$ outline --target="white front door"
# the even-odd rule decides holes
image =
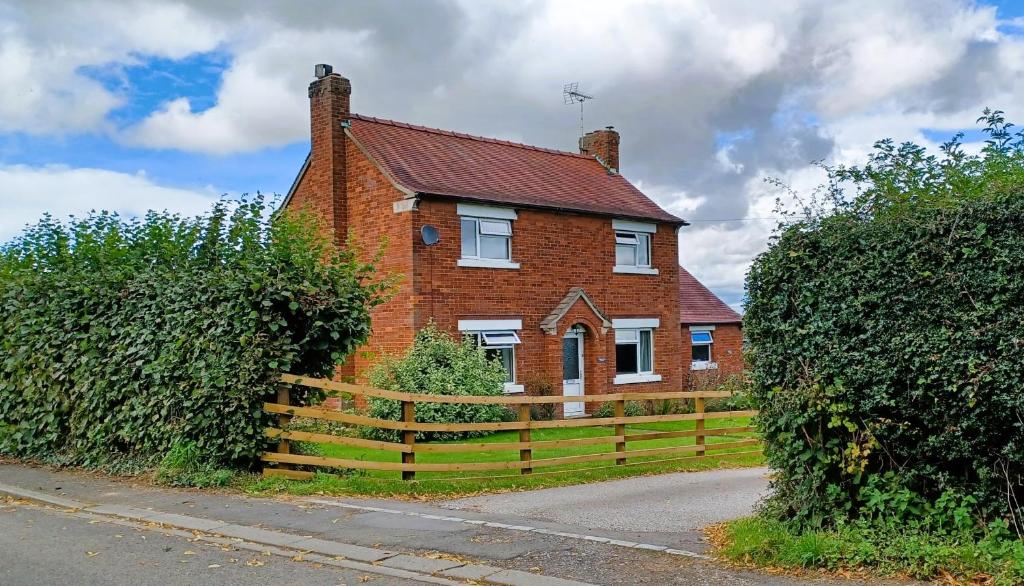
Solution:
[[[583,340],[583,333],[572,328],[563,339],[563,396],[580,396],[584,395]],[[584,414],[584,402],[565,402],[564,407],[564,417],[580,416]]]

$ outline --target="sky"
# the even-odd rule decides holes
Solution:
[[[571,81],[596,98],[584,105],[587,130],[613,125],[621,133],[621,172],[666,209],[692,223],[681,231],[680,262],[734,308],[741,309],[744,275],[754,257],[764,250],[776,221],[775,202],[790,203],[791,193],[766,180],[774,178],[798,193],[808,193],[824,179],[818,164],[862,163],[875,140],[888,137],[936,146],[962,129],[970,140],[980,140],[975,120],[986,106],[1005,110],[1011,120],[1024,113],[1024,3],[959,0],[784,0],[634,1],[566,0],[270,1],[0,0],[0,241],[9,240],[47,211],[58,217],[104,209],[135,216],[151,208],[198,214],[224,194],[286,194],[309,148],[308,87],[315,63],[328,63],[352,81],[354,112],[571,151],[579,136],[579,109],[563,104],[562,87]]]

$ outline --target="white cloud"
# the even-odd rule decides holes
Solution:
[[[291,143],[308,137],[308,99],[303,90],[308,83],[312,64],[332,55],[355,60],[365,53],[367,33],[341,33],[332,31],[316,34],[294,31],[282,31],[268,34],[258,45],[241,50],[232,64],[224,73],[215,107],[196,113],[187,98],[173,99],[138,124],[126,130],[121,138],[129,144],[155,148],[170,148],[202,153],[221,154],[259,150],[266,147]]]
[[[194,53],[212,50],[224,37],[217,25],[199,17],[187,7],[177,4],[112,3],[96,1],[74,2],[56,5],[51,1],[23,3],[18,9],[0,7],[0,132],[24,132],[30,134],[64,134],[105,129],[108,112],[122,104],[125,98],[82,73],[82,68],[132,64],[144,55],[179,59]]]
[[[354,111],[561,148],[574,149],[578,113],[560,103],[561,84],[575,80],[598,98],[586,105],[588,126],[614,125],[622,134],[623,172],[668,209],[695,222],[682,232],[682,259],[689,269],[720,291],[739,292],[749,260],[765,246],[773,221],[714,221],[771,216],[776,194],[761,181],[767,174],[813,188],[811,160],[861,162],[877,138],[890,137],[928,143],[921,130],[970,128],[984,105],[1024,114],[1024,40],[1001,33],[995,9],[965,0],[858,0],[766,2],[751,0],[633,2],[576,0],[506,2],[348,2],[342,10],[331,1],[294,3],[134,0],[128,5],[98,0],[60,4],[42,0],[0,12],[0,130],[52,134],[101,130],[132,146],[218,154],[251,151],[305,139],[308,135],[307,86],[313,63],[328,62],[353,81]],[[81,73],[81,66],[118,67],[158,56],[176,59],[215,48],[232,55],[211,108],[200,110],[184,95],[170,95],[152,112],[127,128],[113,128],[108,114],[132,94],[107,89]],[[716,134],[743,132],[750,136],[723,149],[714,143]]]
[[[12,166],[0,166],[0,215],[0,242],[6,241],[20,233],[26,225],[38,221],[44,213],[52,213],[59,219],[69,215],[81,216],[93,210],[115,211],[126,216],[140,216],[150,209],[163,210],[192,215],[206,211],[218,195],[209,188],[197,191],[160,186],[142,174],[128,174],[93,168],[70,168],[63,166],[32,167],[16,165]]]

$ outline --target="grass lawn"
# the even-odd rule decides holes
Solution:
[[[516,470],[456,472],[417,472],[415,481],[401,481],[399,471],[361,471],[353,475],[320,475],[310,480],[300,481],[275,478],[247,477],[241,480],[242,488],[253,493],[284,492],[295,494],[360,494],[380,496],[447,496],[533,489],[668,472],[761,465],[763,461],[760,453],[742,453],[757,450],[757,445],[723,450],[705,458],[671,456],[628,457],[628,466],[616,466],[613,460],[538,468],[532,475],[522,475]],[[416,463],[493,462],[519,460],[518,450],[495,450],[491,451],[460,453],[417,452]],[[332,444],[315,444],[320,455],[329,457],[390,462],[401,462],[401,453]],[[584,438],[615,435],[613,426],[532,430],[531,440],[538,441]],[[534,450],[533,459],[613,452],[614,443]],[[627,426],[627,433],[694,430],[695,421],[646,423]],[[638,450],[693,445],[695,437],[651,440],[629,440],[626,450]],[[477,443],[518,442],[518,431],[507,431],[465,441]],[[750,418],[729,418],[708,421],[708,429],[749,426]],[[706,445],[751,438],[753,433],[738,433],[733,435],[706,437]],[[739,455],[718,457],[732,452]]]
[[[709,529],[709,536],[718,554],[734,562],[754,567],[802,571],[812,569],[848,574],[904,576],[953,584],[982,584],[996,586],[1018,586],[1024,583],[1024,541],[990,535],[979,539],[978,535],[952,535],[944,533],[928,533],[896,523],[855,523],[831,529],[795,531],[782,522],[758,517],[735,520]]]

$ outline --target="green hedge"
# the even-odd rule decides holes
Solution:
[[[222,466],[251,466],[266,443],[261,432],[268,420],[260,403],[275,390],[274,376],[283,371],[324,377],[370,333],[369,308],[379,300],[385,283],[372,282],[372,266],[358,262],[353,253],[335,250],[319,233],[311,217],[282,215],[272,221],[262,196],[242,202],[222,202],[201,218],[187,218],[152,212],[137,221],[103,213],[62,223],[46,217],[0,251],[0,453],[82,465],[152,464],[176,444],[194,443],[203,458]],[[299,394],[300,402],[316,398]]]
[[[915,517],[928,514],[942,497],[968,503],[979,527],[999,518],[1020,530],[1024,504],[1024,156],[1019,135],[1011,135],[998,112],[987,113],[991,141],[979,157],[964,154],[955,140],[945,146],[941,157],[929,156],[921,147],[880,142],[867,166],[831,169],[825,205],[782,228],[768,251],[757,258],[749,274],[744,333],[749,338],[754,395],[762,410],[759,420],[769,463],[776,469],[772,512],[814,526],[839,518],[868,516]]]
[[[369,374],[370,383],[377,388],[414,393],[452,395],[502,396],[506,374],[499,360],[488,360],[482,349],[469,339],[457,340],[440,331],[432,323],[418,332],[413,344],[405,355],[400,357],[386,356]],[[422,423],[465,423],[511,421],[516,419],[516,414],[503,405],[431,403],[416,403],[415,420]],[[376,398],[369,398],[369,415],[381,419],[400,421],[402,417],[401,405],[398,401]],[[416,441],[454,440],[488,435],[494,432],[417,432]],[[367,427],[361,430],[364,436],[385,441],[401,442],[401,431]]]

